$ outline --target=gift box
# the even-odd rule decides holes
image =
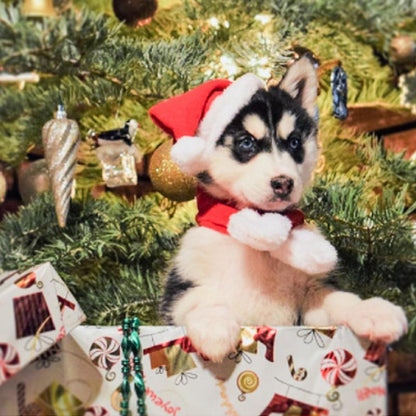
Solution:
[[[0,314],[2,321],[0,336],[0,385],[11,377],[65,336],[70,331],[86,319],[79,305],[55,270],[50,263],[43,263],[23,272],[17,271],[7,272],[0,275]]]
[[[348,328],[270,327],[242,327],[240,347],[220,364],[210,362],[196,353],[182,327],[141,327],[140,334],[143,351],[142,363],[146,388],[146,405],[148,415],[202,416],[209,415],[346,415],[386,415],[386,346],[358,339]],[[4,406],[2,414],[61,415],[117,415],[120,409],[122,374],[121,367],[122,353],[121,349],[122,333],[120,328],[80,326],[48,352],[48,356],[38,359],[0,388],[0,402]],[[137,414],[134,392],[129,402],[132,415]]]

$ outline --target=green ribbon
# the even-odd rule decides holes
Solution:
[[[146,416],[145,399],[145,388],[141,363],[142,352],[139,334],[139,329],[140,323],[139,319],[135,317],[134,319],[125,318],[122,325],[123,335],[121,346],[124,358],[122,361],[122,368],[123,380],[121,386],[121,390],[122,398],[120,414],[122,416],[130,416],[129,405],[131,391],[129,379],[131,370],[130,363],[130,355],[133,354],[133,364],[134,376],[133,380],[134,390],[137,397],[137,404],[138,414],[141,416]]]

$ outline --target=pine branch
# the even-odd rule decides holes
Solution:
[[[77,201],[72,204],[66,227],[62,230],[57,224],[51,195],[44,195],[36,199],[29,205],[21,209],[20,215],[11,215],[5,218],[0,225],[0,264],[2,270],[22,269],[48,260],[52,263],[79,301],[91,322],[115,324],[117,319],[124,313],[135,311],[140,315],[142,310],[146,322],[157,319],[157,309],[156,300],[159,296],[162,278],[170,259],[175,251],[179,237],[192,222],[193,204],[181,204],[173,217],[160,208],[162,198],[156,194],[141,198],[135,205],[131,206],[121,203],[109,203],[102,200],[91,200]],[[105,323],[104,315],[110,320]]]
[[[318,224],[337,249],[341,260],[341,266],[338,272],[338,283],[342,286],[367,296],[392,287],[402,291],[404,295],[412,283],[412,273],[416,260],[416,251],[412,238],[412,225],[409,219],[409,215],[416,207],[416,203],[406,208],[406,188],[399,194],[386,190],[374,204],[369,204],[366,196],[364,183],[345,179],[341,176],[333,175],[327,175],[318,178],[313,189],[305,198],[305,209],[309,217]],[[402,299],[405,306],[409,300]]]

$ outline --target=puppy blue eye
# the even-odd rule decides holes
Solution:
[[[290,148],[290,149],[295,150],[299,149],[299,148],[301,145],[301,140],[299,137],[295,136],[290,136],[288,139],[288,144]]]
[[[255,148],[256,144],[254,139],[250,136],[246,136],[238,142],[238,145],[241,150],[246,151],[253,151]]]

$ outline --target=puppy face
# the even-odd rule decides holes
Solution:
[[[230,199],[236,202],[239,208],[250,207],[270,211],[282,211],[299,202],[305,185],[309,180],[317,158],[318,152],[316,137],[316,125],[313,119],[317,87],[315,71],[308,59],[304,58],[291,67],[279,85],[268,90],[259,89],[226,127],[217,142],[208,164],[208,169],[197,176],[209,192],[220,199]]]

